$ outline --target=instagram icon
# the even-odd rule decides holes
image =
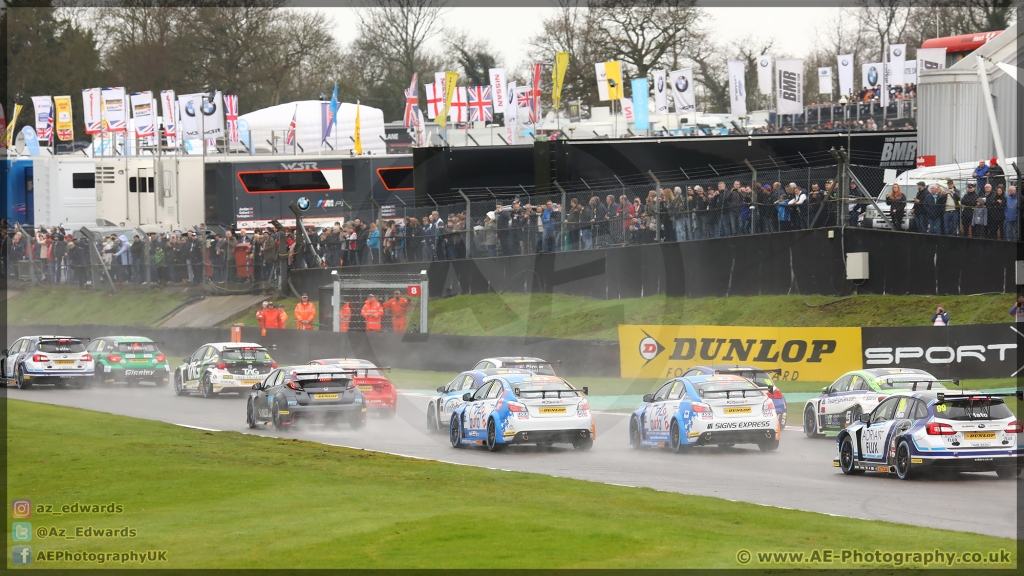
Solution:
[[[29,518],[31,515],[31,501],[26,499],[12,500],[12,518]]]

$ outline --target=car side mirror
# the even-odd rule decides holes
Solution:
[[[183,363],[187,363],[190,362],[191,358],[189,357],[184,357],[182,361]]]
[[[829,390],[829,387],[827,386],[822,388],[822,394],[827,394]]]
[[[436,391],[439,393],[445,393],[445,388],[444,386],[440,386],[436,388]]]
[[[856,420],[859,422],[864,423],[869,423],[870,421],[870,414],[865,414],[861,413],[863,414],[859,414]]]
[[[253,384],[251,388],[254,390],[261,390],[263,389],[263,385],[262,383]]]
[[[0,352],[0,355],[6,356],[8,355],[8,351],[6,348],[1,351],[3,352]]]
[[[643,397],[643,402],[648,403],[652,402],[653,398],[653,394],[645,394]]]
[[[465,393],[462,397],[463,401],[468,402],[472,401],[473,394],[471,393]]]

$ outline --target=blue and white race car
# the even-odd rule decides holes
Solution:
[[[634,448],[649,447],[666,447],[681,453],[692,446],[707,445],[731,446],[735,444],[757,444],[762,451],[772,451],[778,448],[781,429],[780,420],[768,391],[739,376],[720,374],[682,377],[669,380],[654,393],[643,396],[644,403],[631,415],[629,430],[631,444]]]
[[[476,369],[463,372],[445,386],[438,387],[436,391],[441,395],[430,400],[427,409],[427,432],[447,431],[450,421],[451,414],[464,403],[463,396],[467,393],[475,392],[484,382],[487,378],[499,375],[512,374],[528,375],[533,372],[525,369],[509,368],[492,368],[488,369]]]
[[[535,444],[539,446],[549,446],[554,443],[571,443],[575,449],[586,450],[591,448],[596,434],[595,422],[586,398],[587,388],[577,389],[564,379],[553,376],[529,374],[505,374],[486,378],[481,386],[474,392],[466,392],[463,397],[464,403],[451,414],[449,429],[450,443],[456,448],[472,445],[482,445],[492,452],[500,450],[511,444]]]
[[[929,391],[896,393],[883,400],[871,413],[862,415],[850,426],[841,431],[837,437],[838,455],[833,464],[849,475],[871,471],[895,475],[905,481],[924,471],[941,469],[953,472],[980,472],[995,471],[1000,478],[1016,478],[1022,470],[1018,457],[1022,426],[1001,398],[1011,396],[1022,399],[1022,391],[1014,394],[991,394],[973,391],[933,390]]]
[[[11,346],[0,353],[0,373],[5,383],[13,383],[20,389],[26,389],[36,384],[52,384],[58,388],[63,388],[68,383],[73,383],[86,388],[95,380],[95,362],[82,339],[69,336],[30,336],[17,339]]]

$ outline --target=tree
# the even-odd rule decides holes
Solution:
[[[859,0],[863,5],[858,13],[859,19],[865,33],[869,35],[878,51],[875,62],[888,60],[887,45],[894,43],[901,43],[908,24],[908,18],[911,12],[911,6],[914,0]],[[874,54],[868,53],[869,58]]]
[[[603,51],[624,62],[634,77],[647,78],[652,68],[668,66],[667,57],[675,50],[689,50],[694,48],[693,35],[688,34],[698,26],[704,15],[704,11],[696,7],[696,0],[667,0],[657,3],[635,3],[628,0],[601,0],[593,8],[600,27],[598,35],[587,39],[601,46]]]
[[[489,69],[496,67],[497,59],[487,41],[471,40],[464,31],[448,31],[444,43],[447,52],[455,55],[455,59],[461,72],[460,81],[469,86],[490,85]]]

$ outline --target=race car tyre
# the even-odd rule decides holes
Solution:
[[[168,380],[169,379],[165,378],[163,379],[159,379],[155,380],[155,386],[158,387],[163,387],[167,385],[168,384]]]
[[[280,407],[279,403],[275,401],[272,411],[272,422],[275,430],[279,431],[283,431],[285,428],[281,420]]]
[[[18,367],[16,375],[16,387],[19,389],[28,389],[33,385],[30,383],[25,381],[24,371],[23,367]]]
[[[670,444],[669,448],[675,453],[679,454],[687,452],[690,447],[690,445],[682,443],[678,421],[674,420],[673,421],[670,428]]]
[[[201,392],[203,397],[208,399],[212,398],[217,397],[219,393],[213,391],[212,383],[208,374],[203,377],[200,387]]]
[[[455,448],[462,448],[463,446],[460,441],[461,435],[459,419],[453,416],[450,420],[449,433],[450,444]]]
[[[366,423],[366,413],[361,411],[353,413],[349,420],[350,427],[355,430],[365,427]]]
[[[1000,466],[996,467],[996,473],[999,478],[1004,479],[1013,479],[1017,477],[1021,474],[1021,469],[1014,465],[1010,465],[1008,466]]]
[[[631,418],[629,431],[630,437],[630,445],[635,449],[641,448],[641,442],[639,424],[638,420],[634,417],[635,418]]]
[[[488,421],[486,441],[485,444],[489,452],[496,452],[504,449],[505,445],[496,441],[496,423],[493,418]]]
[[[909,444],[906,440],[900,440],[896,452],[896,475],[901,480],[908,480],[913,478],[916,474],[912,467]]]
[[[247,424],[250,429],[256,429],[257,425],[255,410],[252,400],[247,403]]]
[[[819,438],[824,435],[817,431],[817,418],[813,406],[809,405],[804,409],[803,422],[803,427],[805,435],[809,438]]]
[[[758,441],[757,445],[762,452],[769,452],[777,450],[779,446],[779,439],[771,439],[765,438]]]
[[[856,405],[847,410],[845,416],[846,427],[848,427],[855,423],[857,418],[862,414],[862,410],[860,406]]]
[[[174,383],[173,388],[175,395],[180,396],[188,395],[188,391],[184,389],[182,384],[180,372],[176,372],[174,378]]]
[[[839,462],[841,471],[847,475],[851,475],[862,474],[864,471],[855,467],[854,462],[854,448],[852,438],[848,435],[844,437],[839,449]]]
[[[436,410],[433,404],[429,404],[427,411],[427,431],[430,433],[435,433],[439,430],[439,425],[436,413]]]
[[[593,440],[589,439],[581,439],[577,440],[574,440],[572,444],[574,449],[581,451],[586,451],[590,450],[593,446]]]

